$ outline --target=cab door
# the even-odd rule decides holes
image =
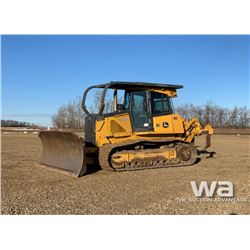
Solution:
[[[149,93],[146,91],[136,91],[130,93],[130,108],[131,116],[133,131],[151,131],[152,129],[152,122],[150,112],[150,108],[148,102]]]

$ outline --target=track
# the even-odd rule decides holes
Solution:
[[[140,160],[140,161],[127,162],[121,165],[115,165],[112,161],[112,156],[117,152],[121,153],[124,152],[135,151],[135,149],[131,150],[132,147],[135,147],[140,144],[146,143],[148,142],[143,142],[139,141],[131,143],[128,142],[119,144],[108,144],[101,147],[99,151],[99,163],[102,169],[120,171],[127,171],[147,169],[158,168],[177,167],[191,165],[196,161],[197,156],[197,152],[196,147],[192,144],[187,144],[179,141],[175,143],[174,147],[178,152],[178,148],[185,145],[185,147],[190,147],[192,153],[190,159],[186,161],[183,160],[179,157],[170,160],[152,159],[149,161],[144,161]],[[145,149],[143,150],[149,151],[154,150],[156,146],[161,146],[163,142],[161,141],[157,141],[152,145],[155,147]],[[152,142],[147,143],[153,143]]]

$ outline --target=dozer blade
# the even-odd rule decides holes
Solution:
[[[62,170],[62,172],[65,172],[77,177],[82,176],[86,171],[85,151],[84,150],[85,148],[83,139],[75,134],[70,132],[48,131],[41,131],[38,136],[40,137],[42,144],[43,149],[42,152],[41,163],[48,166],[52,167],[58,170]]]

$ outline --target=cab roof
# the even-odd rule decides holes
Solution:
[[[97,85],[94,86],[97,88],[105,88],[105,87],[113,89],[125,89],[123,90],[132,89],[142,89],[146,88],[146,89],[150,88],[157,89],[163,89],[174,90],[178,89],[183,88],[183,85],[178,85],[162,83],[158,83],[140,82],[136,82],[118,81],[111,81],[111,82],[103,84]]]

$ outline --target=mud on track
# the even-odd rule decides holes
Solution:
[[[209,151],[216,151],[214,158],[207,158],[203,155],[200,162],[192,166],[186,167],[124,172],[99,171],[89,174],[78,179],[45,169],[37,166],[41,150],[41,144],[36,134],[2,134],[2,159],[1,194],[2,198],[1,209],[2,214],[249,214],[249,203],[247,199],[249,195],[249,168],[250,164],[249,147],[249,135],[214,135],[212,139],[212,147]],[[203,181],[201,180],[214,181],[228,180],[234,184],[235,194],[239,201],[195,201],[193,192],[189,181]],[[202,144],[204,138],[199,138],[197,145]]]

